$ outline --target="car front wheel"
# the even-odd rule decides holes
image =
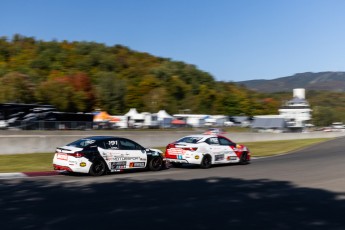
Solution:
[[[248,158],[248,153],[247,152],[243,152],[240,159],[240,164],[248,164],[249,162],[247,158]]]
[[[91,165],[90,172],[89,170],[90,175],[95,176],[100,176],[104,174],[105,174],[106,170],[106,166],[104,162],[101,160],[100,160],[93,162],[93,164]]]
[[[157,171],[161,169],[163,165],[163,161],[161,157],[154,157],[149,163],[149,169],[152,171]]]

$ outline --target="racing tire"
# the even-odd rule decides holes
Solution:
[[[247,152],[243,152],[241,156],[240,161],[239,163],[243,165],[248,164],[249,164],[249,161],[247,160],[248,154]]]
[[[163,163],[163,159],[160,157],[154,157],[154,159],[153,157],[149,163],[149,170],[153,171],[157,171],[161,169],[162,169]]]
[[[93,163],[90,168],[89,173],[90,175],[95,176],[103,176],[101,175],[105,174],[106,170],[106,166],[105,162],[101,160],[98,160],[94,162]]]
[[[202,169],[207,169],[211,167],[212,163],[212,161],[211,156],[207,155],[205,155],[202,160],[200,166]]]

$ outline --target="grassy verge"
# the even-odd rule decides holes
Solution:
[[[53,170],[52,165],[52,161],[54,153],[35,153],[31,154],[22,154],[4,155],[0,155],[0,171],[1,173],[6,172],[19,172],[42,171],[49,171]]]
[[[7,172],[19,172],[42,171],[49,171],[53,170],[52,165],[52,161],[54,153],[35,153],[33,154],[22,154],[4,155],[0,155],[0,173]],[[251,152],[253,157],[267,156],[280,154],[303,148],[307,146],[329,140],[328,138],[317,138],[315,139],[286,140],[278,141],[252,142],[248,143],[243,143],[249,148]],[[157,148],[164,151],[164,147]]]
[[[249,149],[252,154],[252,156],[256,157],[269,156],[276,155],[289,152],[296,150],[301,149],[308,146],[330,140],[330,138],[317,138],[313,139],[308,139],[288,140],[270,141],[256,142],[244,143]]]

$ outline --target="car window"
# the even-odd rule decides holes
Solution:
[[[142,150],[142,147],[136,143],[132,141],[124,139],[120,139],[119,142],[120,146],[119,146],[121,150]]]
[[[217,137],[211,137],[209,138],[205,141],[205,142],[211,145],[219,145],[219,142]]]
[[[116,139],[113,139],[109,140],[104,141],[104,143],[103,144],[105,149],[111,149],[115,150],[119,149],[119,141]]]
[[[220,145],[224,145],[231,146],[236,145],[236,144],[225,138],[220,137],[218,138],[219,140]]]
[[[202,138],[200,137],[196,137],[190,136],[192,137],[184,137],[178,140],[176,143],[182,142],[189,143],[196,143]]]
[[[84,148],[95,143],[96,141],[97,140],[89,139],[80,139],[78,140],[73,142],[67,145],[67,146],[71,146],[80,148]]]

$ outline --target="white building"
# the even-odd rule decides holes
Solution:
[[[130,128],[158,128],[159,126],[159,124],[157,114],[153,113],[153,114],[146,112],[139,113],[135,108],[132,108],[124,115],[127,119],[129,129]]]
[[[228,116],[222,115],[212,115],[208,116],[205,120],[205,125],[208,126],[224,126],[225,122],[228,122]]]
[[[306,125],[311,119],[311,113],[312,111],[308,102],[306,101],[305,96],[305,89],[301,88],[296,88],[298,89],[293,89],[293,96],[292,100],[287,101],[279,110],[279,114],[286,120],[287,124],[287,128],[292,129],[303,129]]]

